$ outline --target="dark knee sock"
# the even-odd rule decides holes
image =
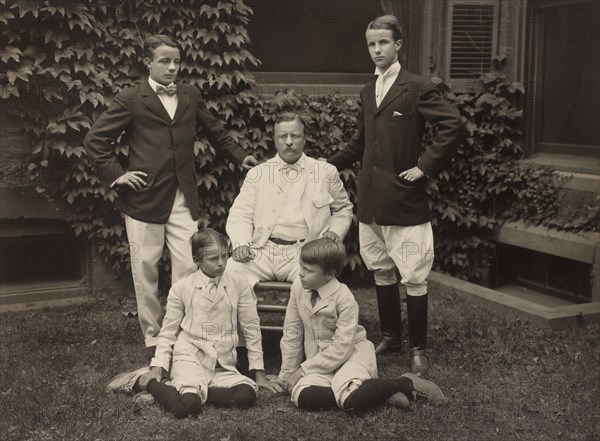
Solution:
[[[310,386],[301,391],[298,398],[298,407],[305,410],[315,410],[326,409],[337,406],[336,400],[333,391],[330,387],[316,386]]]
[[[209,387],[208,390],[207,402],[219,407],[246,407],[252,405],[256,399],[256,393],[254,388],[247,384],[240,384],[230,388],[214,387]]]
[[[202,403],[201,399],[197,394],[191,393],[187,393],[181,394],[172,386],[152,380],[151,380],[147,387],[147,391],[163,406],[178,418],[184,418],[190,416],[196,416],[202,411]]]
[[[354,391],[348,396],[343,405],[345,410],[363,411],[377,407],[383,404],[389,398],[397,392],[402,392],[409,400],[413,400],[413,393],[414,389],[411,379],[404,377],[397,379],[369,379],[364,381],[359,388]]]
[[[139,382],[141,377],[137,379],[133,387],[132,386],[132,390],[134,393],[138,393],[142,391],[141,386],[140,388]]]
[[[253,379],[249,370],[249,365],[248,352],[246,347],[242,346],[238,346],[236,349],[237,355],[236,365],[236,369],[243,375]]]

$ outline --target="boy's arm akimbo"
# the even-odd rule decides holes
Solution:
[[[329,230],[335,232],[342,241],[349,229],[352,221],[353,211],[353,206],[344,187],[338,172],[335,168],[330,165],[324,164],[324,173],[329,184],[329,192],[334,201],[331,204],[331,217]]]
[[[229,159],[237,163],[241,163],[247,155],[243,148],[236,144],[226,130],[221,122],[213,116],[207,108],[202,99],[198,99],[196,110],[196,118],[202,127],[206,137],[213,147],[220,153],[225,153]]]
[[[327,159],[327,162],[333,165],[339,170],[350,167],[357,161],[362,160],[365,145],[364,122],[363,110],[361,105],[357,120],[357,128],[353,136],[345,146],[336,153]]]
[[[261,171],[260,166],[254,168],[249,172],[244,181],[238,195],[235,199],[230,209],[226,224],[226,231],[231,240],[233,249],[243,245],[250,245],[252,240],[254,229],[254,220],[257,192],[257,181],[256,176],[260,176]]]
[[[464,131],[464,125],[458,111],[442,97],[440,93],[430,85],[420,96],[417,106],[417,111],[423,118],[434,126],[436,131],[436,135],[431,144],[421,155],[418,161],[417,167],[427,176],[432,178],[437,176],[445,166],[449,163],[456,152],[462,140]]]
[[[121,176],[126,172],[118,161],[114,149],[113,144],[129,125],[132,119],[130,111],[126,105],[126,101],[119,94],[104,113],[103,112],[90,129],[84,139],[84,145],[87,154],[96,174],[105,186],[109,187]]]

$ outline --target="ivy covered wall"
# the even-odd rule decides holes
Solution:
[[[25,173],[36,190],[52,201],[64,201],[69,208],[67,219],[76,233],[96,242],[102,255],[117,269],[128,267],[128,248],[122,217],[114,208],[115,191],[103,187],[89,166],[82,142],[86,131],[119,91],[145,75],[141,51],[143,37],[156,33],[168,33],[180,41],[184,51],[180,80],[199,86],[214,114],[224,121],[233,138],[259,159],[274,154],[271,138],[275,111],[282,106],[294,106],[304,113],[310,126],[306,152],[313,157],[328,156],[347,141],[355,130],[358,102],[337,96],[308,97],[286,93],[266,98],[254,93],[251,71],[261,64],[248,50],[249,38],[246,28],[253,12],[241,1],[229,0],[209,1],[135,0],[111,1],[73,0],[60,7],[56,1],[2,1],[0,77],[2,107],[21,123],[30,140],[29,159],[2,176],[3,182]],[[598,207],[574,219],[556,220],[558,198],[551,171],[518,162],[523,155],[521,126],[524,91],[520,84],[506,81],[498,64],[495,72],[483,78],[482,93],[453,95],[439,80],[439,87],[459,110],[467,125],[467,136],[450,168],[429,184],[437,244],[436,268],[477,282],[491,255],[493,230],[505,220],[521,218],[551,227],[574,230],[598,229]],[[243,174],[232,164],[215,153],[200,132],[196,144],[196,163],[203,224],[223,228],[229,208],[238,191]],[[365,274],[358,253],[357,226],[354,222],[346,241],[349,252],[349,268],[357,275]],[[355,202],[357,169],[341,172],[351,199]],[[116,150],[125,161],[128,146],[118,142]]]

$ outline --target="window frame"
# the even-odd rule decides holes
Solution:
[[[543,136],[542,130],[543,100],[543,82],[544,50],[545,20],[544,13],[550,9],[584,3],[590,3],[590,0],[540,0],[529,2],[527,14],[527,23],[531,25],[527,27],[526,73],[527,83],[529,87],[530,98],[526,102],[526,137],[529,154],[537,153],[544,154],[564,154],[583,157],[598,156],[600,152],[600,146],[580,144],[558,143],[542,142]]]

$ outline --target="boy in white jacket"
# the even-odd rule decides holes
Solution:
[[[432,382],[411,373],[404,374],[399,379],[378,379],[374,346],[367,338],[365,329],[358,324],[359,308],[350,289],[336,279],[345,264],[346,253],[343,244],[326,238],[322,238],[307,243],[302,247],[300,255],[300,275],[292,287],[290,298],[286,313],[283,337],[281,341],[282,364],[279,376],[279,384],[288,390],[292,400],[299,408],[314,410],[337,406],[345,410],[363,411],[389,402],[397,407],[408,408],[417,397],[427,398],[431,403],[438,404],[446,402],[443,392]]]
[[[192,253],[199,270],[174,284],[169,293],[166,313],[159,336],[155,355],[149,367],[117,376],[108,387],[112,390],[148,391],[156,400],[177,417],[185,417],[198,414],[206,402],[223,407],[242,407],[250,405],[255,401],[258,385],[275,392],[282,391],[281,386],[266,379],[264,368],[259,317],[256,308],[256,300],[245,278],[226,269],[231,246],[227,238],[213,229],[206,229],[193,234],[191,241]],[[250,367],[255,373],[256,383],[236,370],[236,348],[238,340],[238,323],[245,338]],[[161,381],[168,378],[168,382]]]

